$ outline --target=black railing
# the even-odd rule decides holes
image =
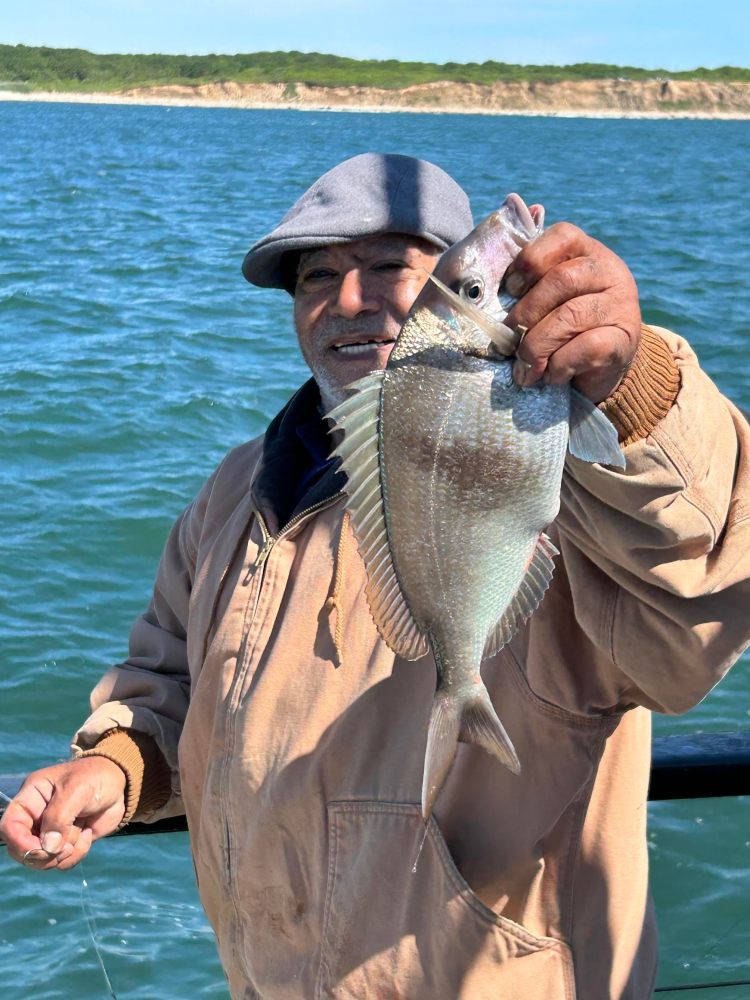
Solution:
[[[653,738],[651,778],[649,792],[649,801],[736,796],[750,794],[750,730],[724,733],[659,736]],[[185,817],[178,816],[152,824],[131,823],[114,836],[186,831]],[[6,805],[6,797],[12,798],[22,784],[23,776],[0,776],[0,817]]]

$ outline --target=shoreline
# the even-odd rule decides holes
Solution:
[[[708,120],[729,121],[750,120],[750,112],[691,109],[659,110],[602,107],[596,108],[547,107],[543,108],[500,108],[469,104],[436,106],[360,103],[335,104],[308,100],[265,101],[236,97],[187,97],[143,94],[129,95],[101,92],[90,93],[34,91],[24,92],[0,90],[0,102],[103,104],[132,106],[181,107],[246,110],[279,110],[313,112],[409,113],[420,114],[473,114],[496,116],[655,120]]]

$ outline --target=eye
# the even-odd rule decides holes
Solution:
[[[324,283],[334,277],[336,272],[332,269],[320,266],[303,271],[299,274],[298,283],[305,285],[312,285]]]
[[[476,303],[483,297],[484,291],[484,284],[481,278],[476,276],[472,276],[464,282],[460,289],[460,293],[462,297]]]
[[[385,272],[401,271],[407,267],[407,265],[404,261],[392,259],[394,260],[386,260],[375,263],[372,268],[374,271]]]

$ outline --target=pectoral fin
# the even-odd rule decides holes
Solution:
[[[584,461],[625,468],[626,462],[619,444],[617,432],[614,426],[591,400],[571,388],[570,395],[569,440],[568,449],[572,455]]]

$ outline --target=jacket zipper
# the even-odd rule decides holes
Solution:
[[[314,504],[295,515],[276,535],[271,535],[262,516],[256,506],[255,513],[263,535],[263,543],[249,569],[244,582],[247,582],[257,569],[264,565],[273,545],[288,535],[291,530],[310,515],[325,507],[332,505],[345,495],[345,491],[341,490],[337,493]]]
[[[232,900],[236,918],[239,919],[237,903],[233,890],[231,857],[232,851],[228,804],[228,781],[230,761],[234,751],[236,713],[233,704],[237,688],[245,674],[248,639],[253,621],[257,612],[267,559],[276,543],[282,540],[305,519],[327,506],[331,506],[345,495],[343,490],[307,508],[295,515],[275,536],[271,534],[259,510],[255,507],[255,515],[262,532],[262,543],[242,582],[243,587],[248,585],[252,579],[256,585],[252,611],[246,618],[246,626],[238,656],[234,683],[229,697],[230,715],[220,787],[220,807],[223,811],[225,838],[224,857],[227,889]],[[259,572],[259,578],[254,580]]]
[[[274,545],[281,540],[303,520],[326,506],[332,505],[345,494],[343,490],[305,509],[296,515],[275,535],[271,535],[263,517],[256,506],[255,515],[262,532],[262,543],[242,582],[243,586],[247,586],[260,569],[261,575],[256,585],[253,610],[248,620],[248,627],[246,631],[238,660],[244,660],[244,648],[249,630],[249,626],[252,622],[256,614],[263,581],[263,572],[266,561]]]

